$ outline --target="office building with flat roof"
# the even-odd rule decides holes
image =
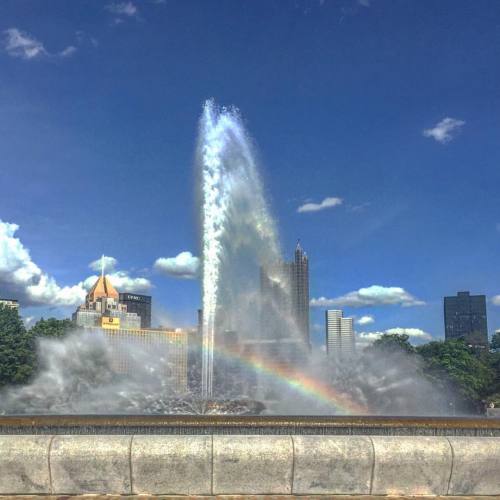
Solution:
[[[19,310],[19,304],[18,300],[14,299],[4,299],[0,298],[0,305],[2,305],[9,308]]]
[[[485,295],[472,295],[467,291],[457,292],[457,296],[452,296],[444,297],[444,312],[445,334],[446,340],[463,339],[467,344],[472,345],[486,346],[488,342],[486,299]]]
[[[127,306],[127,312],[132,313],[136,313],[140,318],[141,328],[151,328],[151,316],[152,298],[151,296],[133,293],[119,293],[119,302]]]

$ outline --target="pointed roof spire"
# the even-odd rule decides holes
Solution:
[[[101,277],[104,278],[104,271],[105,263],[104,256],[105,258],[104,254],[102,254],[101,261]]]
[[[104,297],[110,298],[119,299],[119,294],[112,284],[109,278],[103,274],[98,278],[98,279],[89,292],[87,296],[88,300],[91,302],[95,301],[97,298]]]

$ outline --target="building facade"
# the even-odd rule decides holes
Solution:
[[[19,302],[15,299],[1,299],[0,297],[0,305],[11,308],[12,309],[19,310]]]
[[[457,296],[444,297],[444,312],[445,334],[446,340],[463,339],[468,344],[473,345],[486,346],[488,342],[487,315],[486,308],[486,299],[485,295],[470,295],[469,291],[457,292]]]
[[[181,329],[126,329],[104,324],[101,328],[95,329],[104,333],[110,344],[112,352],[112,366],[115,372],[121,374],[131,374],[133,369],[132,358],[136,349],[147,355],[153,356],[157,359],[162,359],[162,375],[170,384],[175,391],[182,394],[186,392],[188,387],[188,373],[187,369],[188,347],[188,336],[186,331]],[[93,327],[87,330],[92,331]]]
[[[289,338],[291,328],[296,328],[302,341],[310,348],[309,315],[309,280],[308,257],[298,242],[294,254],[294,260],[290,262],[280,261],[260,268],[261,306],[261,329],[264,333],[263,337],[272,339]]]
[[[309,315],[309,274],[308,257],[301,247],[300,242],[298,242],[295,251],[294,260],[291,266],[291,281],[292,303],[293,313],[300,331],[305,342],[310,346]]]
[[[338,359],[346,359],[352,356],[355,351],[355,338],[353,322],[353,318],[344,318],[342,310],[327,310],[325,313],[326,348],[328,356],[332,356]]]
[[[86,327],[102,327],[103,322],[113,323],[117,328],[134,329],[141,329],[141,318],[136,312],[128,312],[126,305],[119,302],[119,294],[113,286],[107,276],[101,275],[89,292],[86,297],[85,303],[79,307],[72,317],[73,321],[77,326]],[[110,322],[107,318],[113,318]]]
[[[187,332],[180,329],[162,329],[141,328],[141,317],[135,312],[128,311],[127,305],[119,301],[120,295],[113,286],[108,277],[102,274],[86,296],[85,303],[78,308],[73,315],[73,322],[87,331],[104,333],[111,347],[112,365],[115,372],[119,374],[133,374],[133,365],[132,360],[135,353],[141,352],[158,360],[165,378],[171,383],[171,387],[178,393],[184,393],[187,389],[187,357],[188,353],[187,338]]]
[[[127,293],[119,293],[119,303],[127,305],[127,312],[136,313],[140,317],[141,323],[141,328],[151,328],[151,317],[152,297],[146,295]]]

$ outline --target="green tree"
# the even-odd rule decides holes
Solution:
[[[33,372],[35,358],[33,340],[31,334],[27,332],[20,318],[17,310],[1,305],[0,306],[0,387],[7,384],[24,383],[29,379]]]
[[[453,340],[442,342],[435,341],[417,347],[416,351],[425,360],[425,372],[438,386],[456,389],[463,399],[478,406],[491,389],[495,376],[494,370],[486,363],[474,355],[474,351],[461,340]]]
[[[394,353],[400,352],[410,354],[415,354],[415,349],[409,341],[409,336],[405,334],[383,334],[380,338],[375,341],[368,349],[375,350],[381,350],[385,352],[389,352]]]
[[[31,335],[35,338],[40,337],[52,337],[59,338],[63,337],[69,333],[76,330],[76,327],[72,321],[68,319],[61,320],[53,318],[45,319],[41,318],[30,330]]]
[[[488,353],[488,364],[494,373],[494,380],[491,386],[486,399],[489,402],[494,402],[495,406],[500,407],[500,349],[498,349],[494,352]]]
[[[491,340],[490,345],[491,349],[496,350],[500,350],[500,331],[496,331]]]

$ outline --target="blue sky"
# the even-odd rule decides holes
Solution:
[[[358,332],[379,332],[394,328],[413,328],[440,338],[443,334],[442,297],[463,290],[487,294],[489,331],[500,327],[500,245],[499,153],[500,121],[500,4],[496,1],[387,1],[375,0],[257,1],[61,1],[3,0],[0,6],[0,221],[0,295],[18,295],[24,302],[25,316],[69,315],[86,279],[95,273],[88,265],[103,253],[118,260],[114,267],[123,288],[148,291],[154,296],[157,320],[182,325],[195,323],[199,297],[199,281],[186,278],[194,268],[198,247],[193,161],[197,127],[203,101],[212,96],[221,104],[238,106],[257,145],[270,204],[277,219],[284,250],[290,258],[298,237],[310,256],[311,297],[329,299],[318,304],[343,305],[347,314],[374,317],[357,327]],[[317,211],[297,212],[304,203],[320,203],[327,198],[339,198],[343,202]],[[312,308],[312,323],[322,325],[324,306]],[[313,331],[316,343],[323,340],[323,331]],[[363,295],[366,307],[355,307]]]

